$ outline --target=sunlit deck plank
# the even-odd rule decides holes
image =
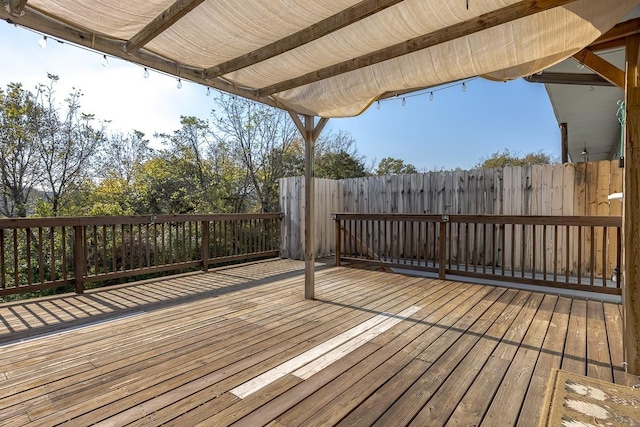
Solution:
[[[503,288],[344,268],[320,267],[316,278],[317,301],[303,299],[303,262],[275,260],[191,275],[88,291],[85,295],[68,295],[0,305],[0,315],[16,332],[0,329],[0,425],[34,426],[67,425],[220,425],[269,426],[406,424],[422,425],[515,424],[535,426],[551,368],[562,367],[600,378],[609,376],[618,382],[636,383],[638,379],[622,372],[622,335],[619,305]],[[229,391],[384,312],[398,313],[414,305],[422,308],[369,341],[354,343],[353,350],[304,380],[289,373],[242,400]],[[48,335],[7,345],[9,341],[42,335]]]

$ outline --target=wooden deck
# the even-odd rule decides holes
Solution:
[[[0,426],[107,425],[245,426],[354,425],[405,425],[428,426],[511,425],[536,426],[551,368],[560,368],[627,385],[639,381],[622,371],[622,331],[619,305],[503,288],[322,265],[317,272],[315,302],[303,299],[304,262],[276,260],[178,277],[25,302],[0,304]]]

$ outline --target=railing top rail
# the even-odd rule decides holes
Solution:
[[[517,224],[575,226],[600,226],[621,227],[623,219],[619,216],[539,216],[513,215],[460,215],[416,214],[369,214],[347,213],[333,213],[332,217],[339,220],[378,220],[401,221],[441,222],[464,223],[509,224]]]
[[[29,228],[45,227],[70,226],[133,224],[164,223],[171,222],[206,221],[244,220],[253,219],[278,219],[282,217],[282,213],[260,213],[250,214],[246,213],[212,214],[157,215],[123,216],[70,217],[21,218],[0,218],[0,229]]]

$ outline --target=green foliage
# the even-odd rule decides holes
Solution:
[[[511,166],[541,165],[554,163],[550,155],[542,151],[529,153],[523,156],[519,156],[518,153],[512,153],[509,149],[505,148],[502,152],[498,151],[494,153],[488,158],[484,159],[477,164],[476,164],[475,168],[485,169],[494,168],[499,168]]]
[[[404,160],[390,157],[386,157],[381,160],[376,168],[375,175],[385,175],[406,174],[410,174],[418,172],[414,165],[409,163],[405,163]]]
[[[41,181],[41,175],[37,169],[38,159],[38,153],[36,144],[38,125],[41,116],[41,112],[32,93],[23,89],[19,83],[9,83],[6,92],[0,89],[0,215],[11,217],[25,217],[31,209],[31,197],[33,188]]]
[[[316,176],[319,177],[331,179],[341,179],[361,177],[368,175],[366,169],[364,162],[349,154],[348,152],[342,150],[336,153],[330,152],[325,153],[316,159]]]

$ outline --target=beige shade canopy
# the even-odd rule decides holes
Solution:
[[[38,31],[183,78],[302,114],[325,117],[356,116],[377,99],[479,75],[498,80],[507,80],[534,74],[569,57],[594,41],[620,21],[640,0],[362,0],[176,0],[115,1],[111,0],[3,0],[5,7],[0,12],[2,18]]]

